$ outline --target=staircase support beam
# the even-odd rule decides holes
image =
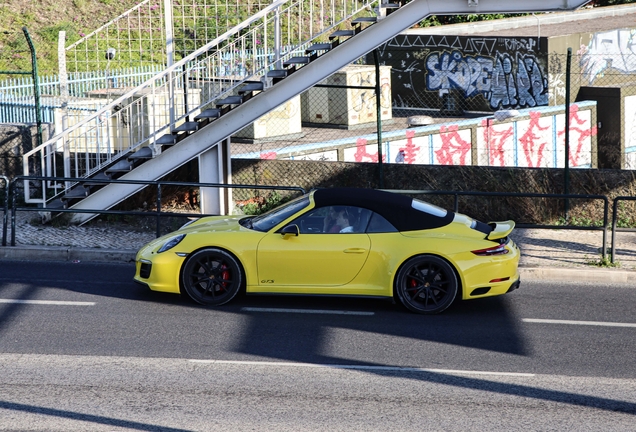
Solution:
[[[184,139],[177,147],[154,158],[121,177],[122,180],[156,180],[208,150],[211,143],[218,143],[226,140],[239,130],[351,63],[360,57],[368,53],[430,15],[490,13],[512,13],[573,10],[589,2],[589,0],[536,0],[522,2],[518,0],[481,0],[474,6],[467,0],[415,0],[396,10],[364,32],[349,39],[287,77],[277,84],[222,116],[222,121],[216,121]],[[73,207],[85,209],[110,208],[145,187],[129,184],[110,184],[83,200]],[[75,214],[74,221],[83,222],[91,218],[86,214]]]

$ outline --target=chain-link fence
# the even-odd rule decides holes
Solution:
[[[253,164],[255,172],[243,167],[233,178],[234,183],[324,186],[402,187],[404,183],[392,178],[387,166],[408,165],[442,166],[446,165],[483,167],[484,171],[471,189],[496,186],[488,168],[541,168],[562,170],[566,167],[636,170],[636,55],[631,52],[632,30],[614,30],[555,42],[554,38],[526,37],[452,36],[416,34],[401,35],[273,110],[232,137],[231,153],[236,165]],[[264,205],[278,196],[266,197],[259,191],[240,191],[234,196],[240,205]],[[564,188],[563,181],[533,182],[534,192],[561,193]],[[0,174],[14,168],[15,156],[0,152]],[[177,20],[186,31],[187,23],[207,18],[190,16],[184,11]],[[522,191],[527,184],[506,182],[509,192]],[[98,32],[90,38],[113,42],[115,38]],[[349,168],[346,162],[367,163],[365,170]],[[438,189],[451,189],[453,183],[428,184]],[[309,164],[277,163],[277,161],[315,161]],[[591,194],[610,193],[582,188]],[[253,160],[273,162],[254,165]],[[569,150],[566,154],[566,135],[569,139]],[[93,53],[81,61],[88,63]],[[78,56],[87,49],[77,49]],[[573,47],[569,58],[567,47]],[[148,9],[148,17],[156,12]]]

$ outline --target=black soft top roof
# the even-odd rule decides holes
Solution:
[[[454,213],[448,210],[443,217],[413,208],[413,198],[403,195],[374,189],[354,188],[329,188],[315,190],[313,196],[317,207],[338,205],[362,207],[373,211],[383,216],[399,231],[409,231],[438,228],[450,224],[454,218]]]

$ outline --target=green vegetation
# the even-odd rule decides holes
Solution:
[[[67,39],[66,45],[76,41],[138,4],[140,0],[101,0],[97,1],[83,0],[41,0],[35,1],[13,0],[5,0],[0,7],[0,71],[30,71],[32,67],[29,47],[22,29],[26,27],[35,47],[39,73],[43,75],[57,73],[58,31],[65,30]],[[0,79],[8,79],[8,75],[2,75]]]
[[[587,261],[587,264],[591,266],[601,267],[606,268],[619,268],[621,265],[619,261],[615,261],[614,263],[611,262],[611,258],[609,254],[608,252],[605,256],[606,257],[599,256],[601,257],[595,260],[591,260]]]
[[[237,203],[242,212],[246,215],[259,215],[268,211],[276,207],[289,200],[290,199],[284,198],[278,191],[273,191],[264,196],[256,196],[247,200]]]

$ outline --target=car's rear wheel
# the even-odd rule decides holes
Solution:
[[[449,307],[457,295],[458,289],[458,281],[454,270],[450,264],[442,258],[431,255],[423,255],[410,258],[405,262],[398,272],[395,282],[395,290],[398,297],[404,306],[414,312],[424,314],[437,314]]]
[[[189,256],[182,271],[182,288],[195,302],[205,305],[222,305],[233,299],[239,291],[243,281],[243,273],[240,265],[232,255],[223,250],[215,248],[207,248],[198,251]]]

